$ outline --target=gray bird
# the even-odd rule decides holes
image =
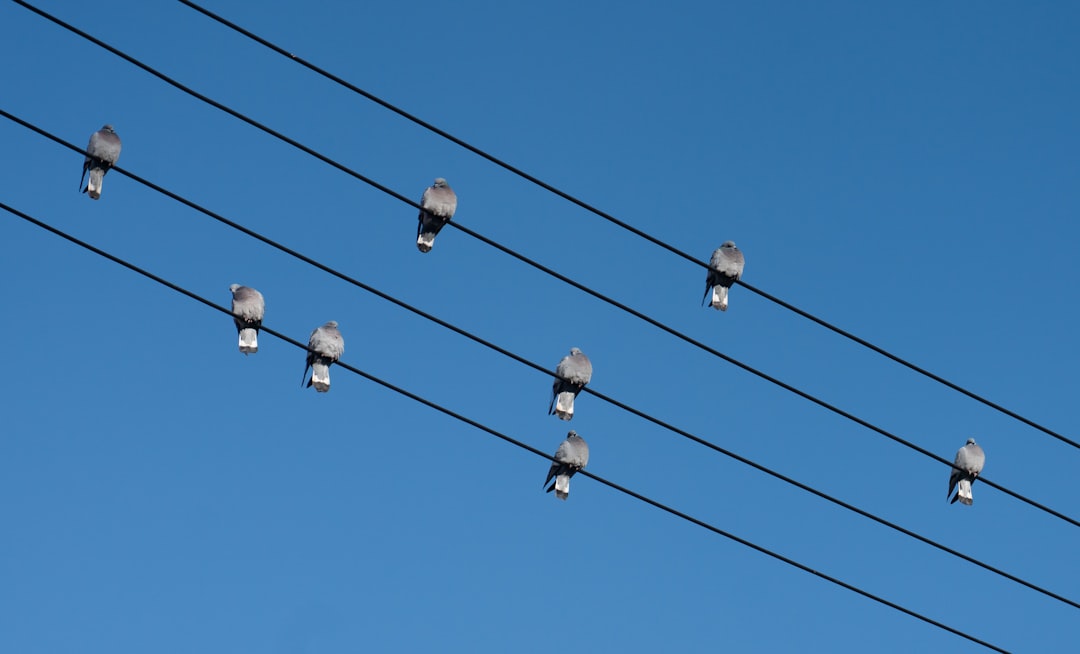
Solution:
[[[424,190],[421,202],[422,209],[419,214],[419,222],[417,234],[417,246],[420,252],[425,253],[431,251],[436,236],[446,223],[451,220],[456,210],[457,202],[456,195],[444,178],[435,178],[433,185]]]
[[[262,294],[255,289],[237,284],[232,284],[229,288],[232,294],[232,303],[231,308],[239,336],[239,351],[245,354],[256,353],[258,349],[257,335],[265,312],[265,302]]]
[[[562,379],[556,378],[552,387],[552,395],[549,405],[549,415],[553,414],[563,420],[568,421],[572,419],[574,411],[574,401],[577,396],[590,381],[592,374],[592,368],[590,360],[580,349],[573,347],[567,356],[560,360],[555,372]]]
[[[344,351],[344,342],[336,321],[330,321],[312,331],[309,339],[308,352],[304,374],[306,380],[308,368],[312,370],[311,378],[307,382],[306,387],[314,386],[317,392],[328,392],[330,385],[329,366],[338,361]]]
[[[985,455],[981,447],[977,445],[974,438],[968,438],[965,445],[958,450],[954,462],[954,467],[951,472],[947,497],[952,494],[954,487],[958,490],[949,503],[954,503],[959,499],[962,504],[969,505],[973,504],[972,486],[983,468],[985,461]]]
[[[91,136],[87,149],[80,182],[80,189],[88,194],[90,198],[96,200],[100,198],[104,176],[117,161],[120,155],[121,147],[121,140],[115,132],[113,126],[107,124]],[[89,170],[89,181],[83,189],[83,181],[86,177]]]
[[[721,246],[713,252],[707,277],[707,284],[703,304],[708,297],[711,289],[712,295],[710,305],[718,310],[726,311],[728,304],[728,293],[730,288],[742,275],[744,268],[744,259],[743,254],[736,246],[734,242],[729,240],[724,242]]]
[[[564,500],[568,499],[570,478],[577,472],[586,467],[589,457],[589,449],[587,444],[575,431],[571,430],[564,441],[560,444],[555,455],[555,459],[547,475],[544,485],[546,485],[555,477],[555,481],[545,491],[549,492],[554,491],[559,499]]]

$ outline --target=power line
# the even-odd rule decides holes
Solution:
[[[183,4],[333,82],[385,108],[520,177],[698,266],[708,268],[708,264],[677,248],[549,184],[371,93],[296,55],[236,24],[188,0],[178,0]],[[738,283],[757,295],[885,357],[911,370],[1076,448],[1080,448],[1080,443],[1011,410],[857,336],[740,279]]]
[[[281,133],[274,130],[243,114],[188,87],[93,36],[22,0],[12,0],[18,4],[61,27],[101,47],[178,89],[254,127],[419,210],[421,206],[415,201]],[[707,265],[680,251],[514,168],[373,96],[329,73],[285,52],[266,41],[264,44],[290,57],[335,81],[375,101],[479,154],[576,203],[596,214],[606,218],[702,266]],[[716,356],[756,374],[752,369],[667,327],[643,314],[593,291],[546,267],[465,227],[458,222],[450,222],[451,226],[535,268],[638,317]],[[804,316],[832,329],[943,383],[1078,448],[1080,444],[944,380],[893,355],[779,299],[740,281],[747,288]],[[180,1],[263,43],[264,40],[185,0]],[[920,451],[951,467],[951,462],[916,447]],[[891,438],[888,433],[874,428],[868,423],[861,424]],[[767,380],[793,390],[778,381],[766,376]],[[837,412],[848,418],[858,420],[848,414]],[[822,403],[823,407],[833,410],[829,405]]]
[[[650,324],[706,352],[738,367],[894,441],[952,468],[952,462],[870,423],[714,349],[624,304],[612,299],[466,227],[454,220],[449,225],[497,249],[522,262]],[[421,206],[407,197],[263,124],[182,84],[144,63],[65,22],[21,0],[12,0],[33,12],[137,66],[172,86],[252,126],[417,209]],[[980,476],[986,484],[1080,528],[1079,521],[1025,497]]]
[[[287,136],[264,125],[229,107],[176,81],[146,64],[87,33],[22,0],[11,0],[14,2],[121,58],[183,92],[260,130],[389,195],[416,208],[422,209],[419,203],[351,169]]]
[[[721,352],[653,318],[576,281],[571,278],[521,254],[516,251],[464,226],[456,221],[448,224],[482,242],[560,281],[639,319],[703,351],[742,369],[783,389],[851,421],[940,463],[953,469],[953,463],[928,450],[877,426],[804,391]],[[242,114],[196,92],[154,70],[154,75],[194,96],[239,117],[245,122],[256,126],[260,130],[279,138],[329,164],[354,177],[361,180],[411,206],[419,208],[417,203],[398,193],[325,156],[301,144]],[[987,487],[994,488],[1044,512],[1070,523],[1076,527],[1080,527],[1080,520],[1068,516],[984,477],[980,476]],[[58,142],[69,148],[82,151],[24,121],[5,111],[0,110],[4,116]],[[143,180],[147,184],[180,202],[188,202],[174,194]],[[308,262],[335,275],[333,270],[313,260],[305,258]],[[82,32],[54,18],[50,18],[81,36]],[[140,68],[151,70],[147,65],[139,63]],[[127,60],[131,57],[115,51]],[[112,46],[102,45],[113,52]],[[251,236],[256,232],[244,231]],[[98,41],[87,34],[86,38]],[[13,0],[21,4],[23,0]]]
[[[586,386],[585,391],[610,404],[766,474],[871,520],[1012,581],[1079,609],[1080,603],[1036,585],[857,507],[704,439],[593,389]],[[451,331],[546,375],[566,380],[534,362],[364,283],[256,232],[120,167],[113,167],[117,172],[184,205],[312,266]],[[0,114],[57,143],[77,152],[81,150],[57,137],[0,109]]]
[[[1001,576],[1077,608],[1080,604],[980,561],[845,502],[679,428],[591,388],[586,387],[585,391],[617,407],[783,481],[888,527]],[[203,214],[334,276],[497,352],[546,375],[559,377],[540,365],[514,353],[340,272],[226,218],[126,170],[116,167],[118,172]],[[76,152],[80,151],[77,147],[12,116],[0,108],[0,114],[27,126],[35,131]]]
[[[1008,654],[1007,650],[857,587],[722,529],[583,469],[578,473],[622,493],[733,541],[893,609],[992,650]],[[62,231],[0,201],[0,207],[11,214],[83,248],[231,317],[231,311],[177,285]],[[550,461],[554,461],[554,457],[470,418],[446,408],[432,401],[339,360],[336,365],[399,394]],[[263,325],[260,330],[303,350],[308,351],[307,345]]]
[[[795,387],[724,354],[630,307],[600,293],[466,227],[458,222],[450,222],[449,225],[509,255],[514,258],[625,312],[630,314],[702,350],[864,427],[951,468],[953,463],[924,448],[891,433]],[[258,122],[181,84],[158,71],[92,36],[21,0],[13,1],[128,61],[178,89],[219,109],[277,138],[415,208],[420,208],[418,203],[393,190]],[[986,485],[998,490],[1080,528],[1079,521],[980,476]]]

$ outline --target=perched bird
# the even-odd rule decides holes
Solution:
[[[87,149],[80,182],[80,189],[89,194],[89,197],[95,200],[99,199],[102,189],[103,177],[118,160],[121,150],[121,141],[111,125],[106,124],[91,136]],[[89,170],[89,181],[84,189],[82,185]]]
[[[265,303],[262,294],[255,289],[237,284],[232,284],[229,288],[232,294],[232,311],[239,336],[239,351],[245,354],[254,353],[258,351],[257,335],[263,319],[265,310]]]
[[[336,321],[330,321],[312,331],[309,339],[308,352],[304,374],[307,379],[307,371],[310,367],[313,373],[305,386],[309,387],[314,386],[317,392],[328,392],[330,385],[329,366],[338,361],[344,351],[344,342]]]
[[[547,475],[544,485],[546,485],[555,477],[555,481],[545,491],[550,492],[554,490],[559,499],[564,500],[568,499],[570,478],[577,472],[583,469],[587,464],[589,456],[589,449],[587,444],[575,431],[571,430],[564,441],[560,444],[555,455],[555,459]]]
[[[954,503],[959,499],[962,504],[969,505],[973,504],[972,486],[983,468],[985,461],[985,455],[981,447],[977,445],[974,438],[968,438],[965,446],[958,449],[954,462],[954,467],[951,472],[947,497],[957,488],[957,492],[949,502]]]
[[[574,347],[558,364],[555,373],[562,379],[556,378],[553,384],[551,400],[549,404],[549,415],[553,414],[563,420],[568,421],[572,419],[574,411],[574,399],[591,380],[592,368],[590,360],[580,349]]]
[[[718,310],[726,311],[728,304],[728,293],[731,286],[740,278],[744,268],[744,258],[742,253],[736,246],[734,242],[729,240],[724,242],[721,246],[713,252],[707,277],[707,285],[703,304],[708,297],[711,289],[712,295],[710,305]]]
[[[417,246],[420,252],[425,253],[431,251],[436,236],[446,223],[451,220],[456,210],[457,202],[456,195],[444,178],[435,178],[433,185],[425,189],[421,201],[422,208],[419,214],[419,222],[417,234]]]

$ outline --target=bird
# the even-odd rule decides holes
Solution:
[[[958,490],[949,503],[954,503],[959,499],[960,503],[971,506],[973,502],[972,486],[983,468],[985,461],[985,455],[982,449],[976,442],[974,438],[969,438],[964,446],[958,450],[954,461],[954,467],[951,471],[947,498],[952,494],[954,487]]]
[[[457,198],[455,193],[444,178],[435,178],[433,185],[425,189],[421,201],[421,208],[418,219],[419,223],[417,233],[417,247],[421,253],[428,253],[432,248],[436,236],[446,223],[451,220],[456,210]]]
[[[262,294],[256,289],[232,283],[229,288],[233,296],[231,308],[239,336],[239,351],[245,354],[256,353],[258,349],[257,335],[265,314],[265,302]]]
[[[555,481],[545,490],[548,492],[555,491],[557,498],[565,501],[568,497],[570,478],[577,472],[583,469],[587,464],[589,456],[589,449],[587,443],[575,431],[570,430],[566,438],[558,448],[544,484],[545,486],[555,477]]]
[[[309,367],[312,371],[311,378],[307,381],[306,388],[314,385],[316,392],[328,392],[330,385],[329,366],[338,361],[344,351],[344,342],[336,321],[330,321],[312,331],[309,339],[308,352],[304,374],[306,380]]]
[[[726,311],[728,306],[728,293],[730,288],[742,275],[744,268],[744,257],[733,241],[728,240],[713,252],[707,277],[707,284],[703,304],[708,297],[711,288],[712,293],[711,306],[721,311]]]
[[[106,124],[99,130],[91,135],[86,151],[80,183],[80,189],[88,194],[90,198],[96,200],[100,198],[104,176],[117,161],[120,155],[121,147],[121,142],[112,125]],[[87,175],[89,171],[89,180],[84,189],[83,182]]]
[[[590,360],[579,348],[573,347],[567,356],[563,357],[558,364],[555,372],[557,376],[552,387],[552,395],[549,405],[549,415],[553,414],[563,420],[568,421],[572,419],[574,411],[574,399],[591,380],[592,368]]]

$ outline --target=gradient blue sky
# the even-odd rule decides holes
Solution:
[[[566,504],[541,491],[548,462],[336,368],[328,395],[299,388],[304,353],[265,334],[257,356],[241,356],[228,318],[6,214],[0,220],[0,333],[6,372],[0,379],[0,650],[11,652],[627,652],[684,651],[969,652],[983,649],[579,477]],[[746,280],[1078,439],[1074,282],[1080,205],[1080,10],[1072,3],[495,3],[212,2],[205,6],[702,259],[729,238],[747,253]],[[427,256],[415,251],[415,210],[192,98],[8,1],[1,4],[3,108],[81,146],[106,121],[124,138],[121,166],[515,352],[550,367],[573,345],[591,355],[595,388],[743,455],[1070,598],[1080,599],[1079,530],[978,483],[973,508],[946,504],[947,468],[705,354],[448,228]],[[572,425],[592,446],[591,471],[896,602],[1014,651],[1066,650],[1080,640],[1080,612],[890,531],[584,395],[570,426],[545,414],[551,380],[220,225],[116,173],[108,175],[101,202],[76,193],[81,157],[3,119],[2,200],[224,305],[233,281],[257,287],[267,296],[267,325],[302,340],[326,319],[340,321],[348,362],[552,453]],[[531,185],[173,2],[42,2],[40,6],[190,85],[414,199],[439,175],[459,193],[457,220],[728,353],[948,458],[971,435],[987,450],[987,477],[1073,516],[1080,515],[1080,496],[1070,472],[1080,452],[947,390],[736,287],[726,314],[699,307],[705,272]]]

